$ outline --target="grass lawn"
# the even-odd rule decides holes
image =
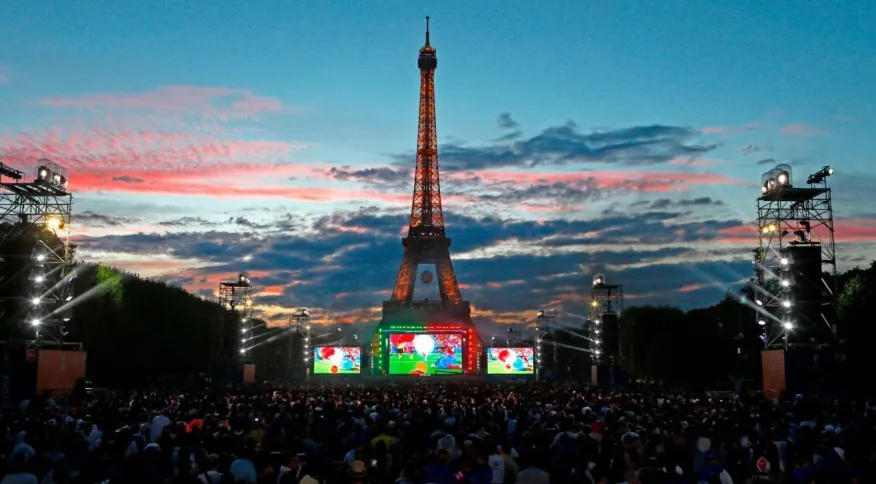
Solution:
[[[506,368],[505,363],[497,360],[488,361],[487,370],[487,375],[504,374],[531,375],[534,374],[534,370],[518,371],[513,368]]]
[[[439,369],[432,366],[443,356],[439,353],[432,353],[424,360],[423,356],[419,354],[402,354],[400,359],[398,354],[390,354],[389,359],[389,375],[396,375],[409,374],[417,369],[417,363],[425,363],[426,367],[425,372],[426,375],[445,375],[462,374],[462,369],[446,370]]]
[[[333,365],[332,361],[326,360],[322,360],[314,362],[313,374],[332,374],[331,369]],[[356,374],[360,373],[359,369],[351,370],[344,370],[338,367],[338,372],[333,374]]]

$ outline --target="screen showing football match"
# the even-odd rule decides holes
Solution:
[[[463,336],[459,334],[420,334],[401,333],[388,335],[389,366],[389,375],[416,375],[418,376],[462,374],[463,354]]]
[[[361,347],[355,347],[315,346],[313,349],[314,355],[314,361],[313,374],[360,374],[360,365]]]
[[[534,374],[534,349],[530,347],[524,348],[493,347],[488,349],[487,375],[527,375]]]

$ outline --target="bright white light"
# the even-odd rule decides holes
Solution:
[[[72,295],[65,297],[65,301],[70,301],[74,298],[73,297]]]
[[[431,354],[434,350],[435,346],[435,342],[432,336],[424,334],[416,335],[413,341],[413,345],[417,353],[422,354]]]
[[[831,175],[833,175],[834,171],[832,168],[829,168],[828,170],[828,174]]]
[[[246,333],[247,329],[248,328],[242,328],[241,331],[242,333]]]
[[[597,319],[598,320],[594,320],[594,323],[598,325],[601,324],[601,321]]]
[[[34,319],[31,321],[31,325],[34,326],[39,326],[41,323],[42,322],[38,319]]]
[[[594,354],[599,355],[600,353],[600,352],[597,348],[595,351],[594,349]]]
[[[247,318],[241,318],[243,319],[240,321],[245,323],[247,320]]]
[[[245,353],[247,350],[244,348],[243,347],[240,351],[240,353]]]
[[[793,324],[790,322],[785,322],[783,325],[784,329],[789,330],[793,329]]]
[[[31,300],[31,301],[33,305],[38,305],[40,302],[40,298],[36,297]]]
[[[791,306],[791,302],[787,300],[786,300],[782,302],[782,306],[786,308],[790,308]]]
[[[763,320],[759,320],[758,323],[759,325],[764,326],[766,325],[766,322]]]
[[[241,342],[244,343],[246,342],[246,339],[241,339]]]
[[[46,257],[44,254],[40,254],[36,256],[37,261],[44,261]]]
[[[761,300],[757,300],[755,301],[758,306],[763,306],[763,302]]]
[[[784,287],[788,287],[790,284],[791,283],[787,280],[781,280],[780,284]]]
[[[597,335],[600,334],[600,330],[598,329],[596,329],[595,332]]]
[[[39,174],[40,174],[40,177],[45,178],[48,174],[47,170],[41,170]]]
[[[785,184],[787,181],[787,176],[783,173],[781,174],[780,174],[778,178],[778,182],[781,184]]]
[[[252,260],[253,256],[251,255],[247,255],[243,257],[243,261],[246,262],[248,262]]]
[[[36,276],[35,278],[35,282],[40,283],[42,283],[44,281],[44,277],[42,276]]]
[[[787,265],[789,262],[787,258],[782,258],[781,257],[780,262],[782,265]]]

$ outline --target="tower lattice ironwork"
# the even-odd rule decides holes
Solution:
[[[482,342],[471,320],[471,304],[462,298],[450,257],[451,238],[447,238],[440,192],[440,179],[438,166],[434,76],[437,65],[436,49],[430,44],[429,17],[426,17],[425,45],[419,50],[418,65],[420,76],[419,118],[413,196],[410,221],[407,236],[402,239],[404,253],[391,298],[383,303],[383,317],[371,341],[371,370],[374,375],[397,375],[399,370],[393,370],[389,363],[390,334],[449,334],[458,336],[462,344],[462,355],[454,354],[465,375],[476,375],[481,373]],[[414,300],[418,269],[422,265],[434,265],[439,296],[437,300]],[[433,283],[433,273],[424,270],[419,280],[424,284]],[[422,371],[432,371],[427,366]]]
[[[427,16],[425,44],[420,50],[418,61],[420,78],[419,120],[413,198],[408,236],[402,239],[405,251],[391,300],[397,303],[411,303],[416,282],[417,266],[430,263],[435,265],[441,301],[461,303],[462,299],[450,257],[449,250],[451,239],[446,237],[440,191],[440,181],[438,165],[434,76],[437,65],[436,51],[430,44],[429,19]]]

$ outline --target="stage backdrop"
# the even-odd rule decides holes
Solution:
[[[87,353],[82,351],[66,351],[41,349],[38,351],[37,360],[36,394],[40,395],[46,392],[56,395],[61,395],[72,391],[78,379],[85,379]]]

